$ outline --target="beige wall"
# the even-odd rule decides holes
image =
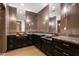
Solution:
[[[26,23],[25,23],[25,27],[27,28],[25,30],[26,30],[26,32],[30,32],[30,31],[47,32],[49,31],[48,21],[46,22],[46,24],[43,24],[43,22],[45,20],[45,16],[47,16],[48,17],[48,14],[49,14],[49,6],[47,6],[44,8],[39,13],[33,13],[33,12],[26,11],[26,13],[25,13],[26,15],[25,15],[26,17],[25,21]],[[17,16],[16,15],[18,14],[16,12],[17,9],[13,7],[8,6],[7,8],[8,9],[8,13],[7,14],[8,14],[8,18],[9,20],[7,22],[9,22],[7,23],[7,32],[8,32],[8,34],[14,34],[15,32],[19,32],[17,31],[17,24],[16,24]],[[29,23],[26,22],[27,21],[27,16],[31,22]],[[14,16],[15,20],[12,20],[11,17]],[[32,25],[29,26],[29,24],[32,24]],[[33,24],[32,23],[33,23]]]
[[[40,32],[48,32],[49,30],[48,22],[47,20],[46,24],[43,24],[44,21],[46,16],[48,17],[49,14],[49,5],[47,6],[39,12],[37,18],[36,17],[37,21],[37,31]],[[48,18],[48,19],[49,19],[50,18]]]
[[[18,25],[16,24],[17,18],[17,12],[16,14],[17,9],[13,7],[7,6],[7,9],[8,19],[7,23],[8,21],[7,26],[7,31],[8,33],[6,34],[15,34],[17,31],[16,26]]]
[[[70,10],[68,9],[69,10],[67,14],[68,15],[63,14],[61,16],[61,20],[60,31],[63,32],[64,30],[65,25],[67,29],[74,28],[79,28],[79,4],[77,4],[73,6],[70,6],[73,4],[68,4],[67,3],[68,7],[72,8]],[[61,4],[61,13],[65,5],[65,3],[63,4]],[[63,16],[65,15],[65,17]]]
[[[26,19],[25,20],[26,24],[25,28],[26,26],[26,32],[35,31],[37,27],[37,18],[36,20],[37,14],[32,12],[26,11]],[[28,22],[27,24],[27,20],[30,20],[29,24]]]

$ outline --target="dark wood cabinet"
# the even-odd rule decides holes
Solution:
[[[16,36],[14,35],[9,35],[11,36],[7,36],[7,51],[12,50],[16,48]]]
[[[42,38],[41,37],[42,41],[42,46],[41,51],[43,51],[46,55],[51,56],[79,56],[79,45],[76,44],[71,42],[62,41],[60,38],[60,40],[58,39],[54,39],[54,38],[51,40],[49,40]]]
[[[53,43],[54,41],[54,49],[55,49],[62,54],[61,57],[62,55],[67,56],[78,56],[79,54],[79,45],[69,42],[61,41],[63,40],[54,39]]]
[[[16,35],[11,35],[7,37],[8,41],[7,40],[8,43],[7,44],[8,50],[7,48],[8,51],[11,50],[19,48],[28,46],[33,45],[34,45],[48,56],[79,56],[79,45],[78,45],[74,43],[64,41],[60,39],[51,38],[53,39],[51,40],[45,38],[41,38],[41,36],[36,35],[32,34],[27,36],[22,36],[16,37]]]
[[[43,37],[42,42],[42,46],[41,50],[46,54],[47,54],[46,51],[46,44],[47,46],[46,41]]]
[[[41,49],[41,47],[42,41],[40,36],[38,35],[34,35],[33,33],[32,38],[33,43],[37,48]]]
[[[7,38],[7,51],[8,51],[19,48],[28,46],[32,45],[32,41],[29,36],[20,36],[12,35],[8,35]]]
[[[42,38],[41,37],[42,41],[42,46],[41,50],[47,55],[49,56],[53,55],[53,48],[54,48],[52,44],[52,40],[49,40]]]

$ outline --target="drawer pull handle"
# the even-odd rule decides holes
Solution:
[[[70,55],[64,52],[62,53],[64,54],[68,56]]]
[[[63,43],[64,46],[70,46],[67,44]]]

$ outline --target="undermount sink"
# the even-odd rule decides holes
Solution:
[[[44,36],[47,38],[53,38],[50,36]]]

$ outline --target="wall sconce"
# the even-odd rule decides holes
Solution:
[[[49,20],[48,19],[48,16],[45,16],[45,21]]]
[[[26,21],[28,23],[30,23],[30,21],[28,17],[28,15]]]
[[[28,19],[25,21],[28,23],[31,21]]]
[[[54,7],[53,5],[52,10],[55,10],[55,6]]]
[[[49,22],[49,26],[51,26],[51,22]]]
[[[54,26],[54,22],[49,22],[49,26]]]
[[[54,26],[54,22],[53,21],[51,25]]]
[[[64,31],[65,30],[68,28],[64,27]]]
[[[45,20],[43,23],[44,24],[46,24]]]
[[[61,25],[59,24],[58,24],[59,26]]]
[[[63,8],[63,13],[67,13],[68,10],[66,6]]]
[[[16,20],[14,16],[12,16],[9,18],[13,21],[15,21]]]
[[[45,23],[49,20],[48,16],[45,16],[43,23],[43,24],[47,24]]]

